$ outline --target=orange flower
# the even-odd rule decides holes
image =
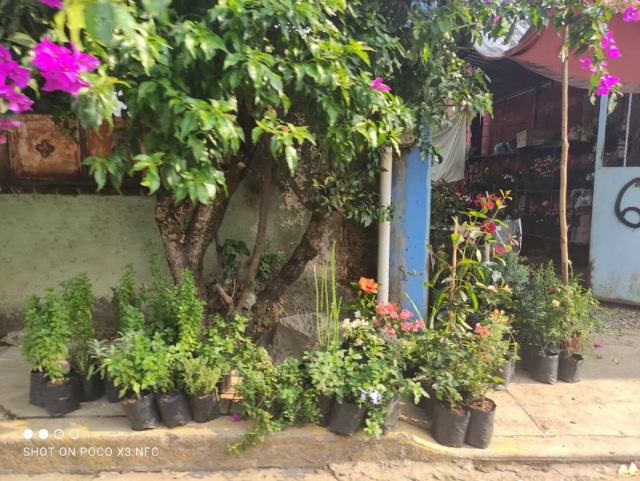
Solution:
[[[359,280],[358,284],[360,289],[366,293],[371,293],[376,294],[378,291],[378,284],[372,279],[361,277]]]

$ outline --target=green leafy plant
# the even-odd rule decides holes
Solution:
[[[47,289],[42,304],[40,299],[33,295],[28,296],[25,317],[25,327],[21,347],[22,352],[34,371],[44,372],[45,377],[54,383],[61,382],[66,376],[62,363],[68,352],[67,344],[70,340],[69,323],[69,317],[64,303],[58,294],[51,289]]]
[[[199,344],[204,314],[204,309],[205,303],[199,299],[199,293],[194,281],[192,273],[187,269],[183,279],[175,288],[175,294],[174,298],[176,315],[178,328],[178,346],[185,352],[193,352]]]
[[[93,324],[93,310],[94,300],[90,283],[87,274],[83,273],[62,282],[61,286],[63,290],[62,297],[64,303],[69,317],[69,326],[72,339],[77,341],[84,342],[95,338],[95,330]]]
[[[72,343],[69,347],[68,359],[71,370],[81,373],[88,373],[95,360],[92,356],[92,351],[88,342],[84,341],[77,341]]]
[[[245,242],[232,239],[227,239],[222,246],[221,251],[221,256],[224,282],[228,283],[237,277],[241,264],[240,257],[247,257],[251,254]]]
[[[142,331],[145,327],[145,319],[144,314],[140,308],[129,305],[124,305],[119,324],[120,330],[123,333],[135,331]]]
[[[571,276],[569,285],[563,286],[561,300],[559,301],[558,314],[565,319],[564,334],[561,346],[569,356],[579,352],[587,339],[599,326],[602,322],[600,318],[598,309],[599,303],[593,296],[592,291],[581,286],[577,277]]]
[[[136,289],[135,276],[132,263],[125,267],[125,272],[121,278],[118,286],[112,289],[112,298],[111,303],[113,312],[118,324],[118,330],[121,331],[127,327],[121,324],[126,311],[124,307],[129,306],[140,309],[142,304],[140,296]]]
[[[216,387],[221,378],[221,371],[220,367],[211,365],[208,359],[201,357],[186,356],[182,362],[184,375],[184,385],[186,393],[192,396],[204,396],[216,391]]]
[[[149,320],[147,326],[151,335],[159,331],[168,344],[174,343],[177,334],[176,317],[177,319],[176,306],[173,295],[174,291],[174,287],[172,279],[162,274],[159,264],[159,257],[157,253],[154,253],[151,258],[152,286],[147,293],[147,299],[146,303],[149,309]]]
[[[147,392],[168,392],[173,386],[171,351],[158,333],[151,339],[142,331],[134,331],[125,333],[113,341],[110,347],[99,353],[100,363],[98,369],[102,370],[120,391],[120,398],[132,397],[139,398]]]
[[[264,253],[261,255],[258,270],[257,278],[262,281],[267,281],[274,277],[287,259],[283,252],[269,252],[272,246],[270,242],[267,242]]]
[[[195,350],[196,357],[206,358],[210,365],[219,368],[222,376],[230,374],[232,367],[237,363],[237,359],[242,357],[245,350],[252,348],[253,344],[245,335],[248,318],[241,316],[237,316],[232,320],[226,318],[218,314],[212,315],[209,323],[212,327],[204,330],[201,341]]]

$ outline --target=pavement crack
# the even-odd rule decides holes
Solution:
[[[513,394],[506,390],[509,395],[522,410],[529,418],[544,436],[547,434],[544,430],[529,413]]]

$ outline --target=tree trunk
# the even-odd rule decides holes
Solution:
[[[568,139],[568,59],[569,53],[567,49],[564,54],[563,60],[562,79],[562,96],[561,119],[561,150],[560,173],[559,209],[560,231],[561,265],[561,277],[566,286],[569,282],[568,232],[567,217],[567,175],[569,144]],[[565,48],[568,48],[568,37],[569,33],[568,26],[565,30]]]
[[[232,316],[244,308],[251,291],[252,286],[257,274],[261,257],[264,251],[268,216],[271,196],[273,161],[273,157],[269,152],[267,154],[263,168],[263,180],[261,188],[261,195],[260,208],[256,240],[249,263],[246,277],[243,283],[243,287],[235,306],[230,313]]]
[[[227,176],[227,195],[218,197],[208,205],[198,203],[194,205],[187,201],[181,203],[177,205],[173,203],[173,196],[159,193],[156,198],[155,218],[163,243],[165,254],[174,282],[178,283],[182,280],[186,269],[192,270],[195,283],[198,288],[203,299],[207,299],[207,288],[204,276],[204,258],[210,244],[214,241],[223,219],[231,197],[238,187],[241,180],[241,172],[234,168]]]

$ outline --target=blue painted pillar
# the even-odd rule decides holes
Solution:
[[[412,300],[420,311],[419,316],[426,316],[428,301],[428,291],[424,284],[427,280],[428,251],[430,223],[431,189],[431,158],[422,159],[418,148],[414,148],[393,164],[392,203],[394,207],[394,215],[391,225],[390,295],[390,302],[398,301],[401,306],[414,311]],[[430,131],[426,130],[424,136],[430,136]]]

